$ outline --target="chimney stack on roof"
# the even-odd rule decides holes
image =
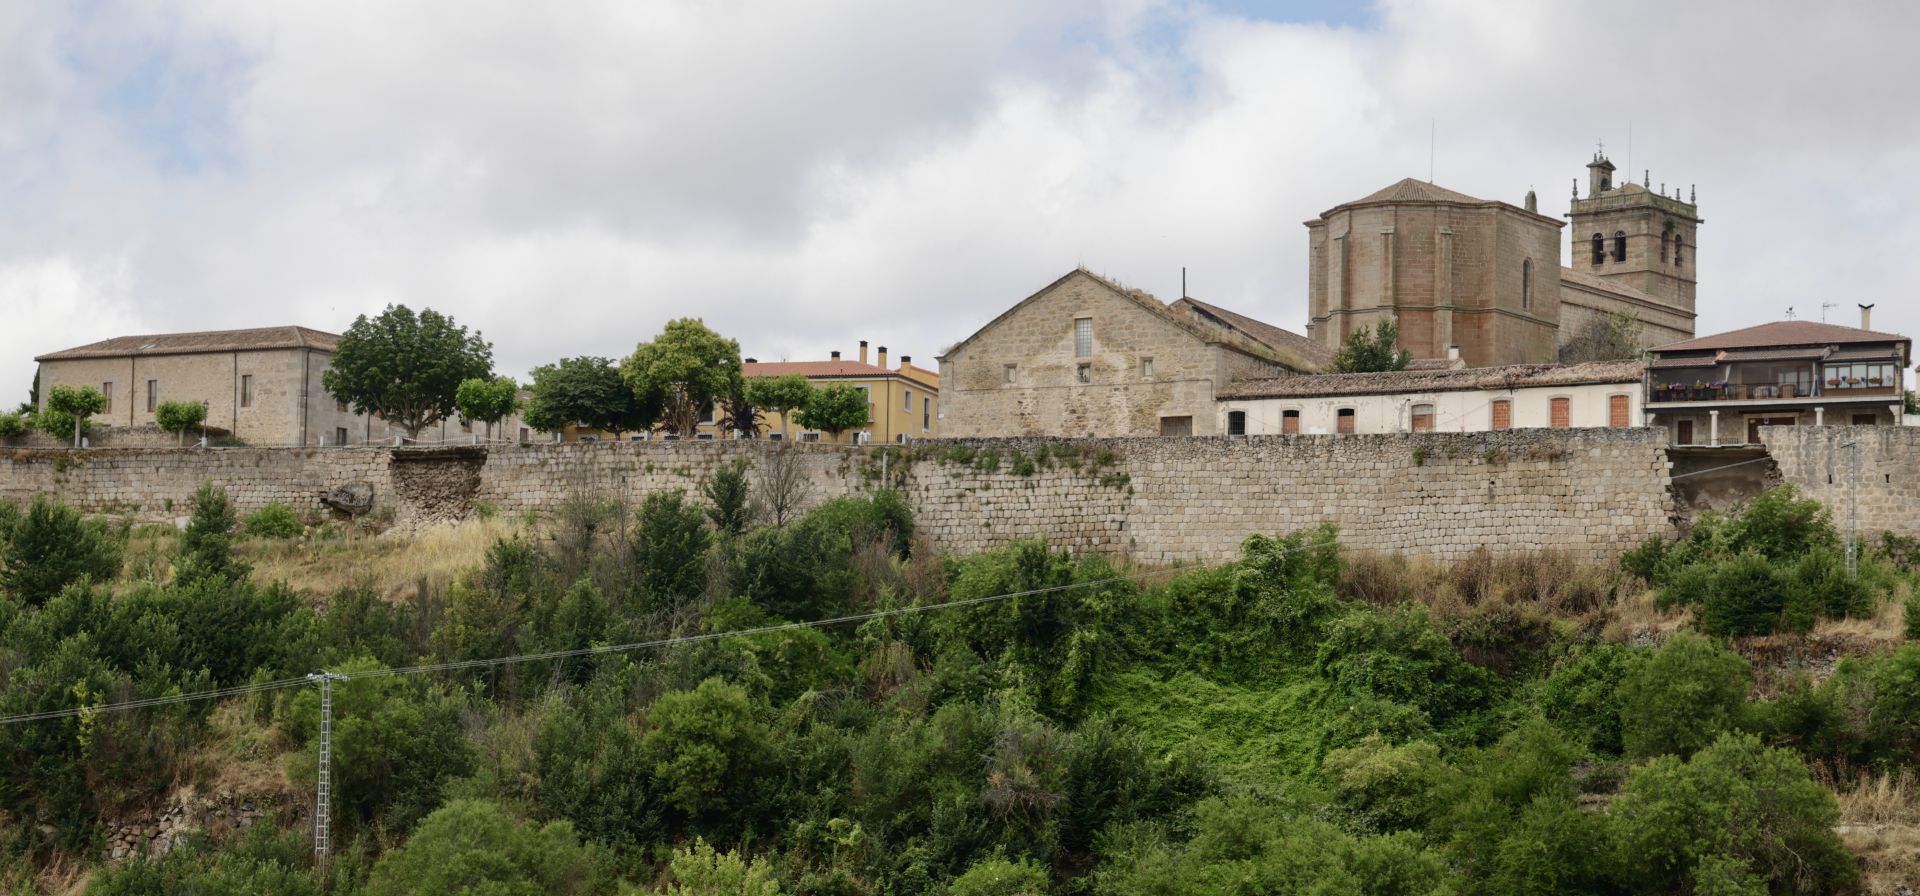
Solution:
[[[1447,353],[1447,360],[1452,361],[1457,361],[1461,359],[1460,348],[1457,344],[1449,344],[1446,349]]]
[[[757,359],[752,357],[748,357],[743,359],[743,363],[747,364],[751,364],[758,363]]]
[[[911,367],[911,356],[903,355],[900,358],[900,369],[904,371]]]
[[[1875,305],[1873,304],[1858,304],[1861,312],[1860,321],[1860,328],[1864,330],[1871,330],[1871,312]]]
[[[888,351],[886,347],[882,346],[877,348],[877,366],[884,369],[887,365],[887,357]]]
[[[841,358],[841,352],[837,350],[831,352],[831,359],[838,362]]]
[[[858,355],[860,363],[865,364],[868,360],[868,342],[865,340],[859,340],[859,351]]]

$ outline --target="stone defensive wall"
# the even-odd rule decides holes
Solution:
[[[1854,426],[1827,426],[1819,427],[1763,427],[1760,434],[1784,481],[1794,485],[1804,494],[1818,499],[1832,511],[1834,521],[1844,534],[1857,521],[1857,530],[1869,538],[1885,530],[1908,536],[1920,536],[1920,427]]]
[[[921,531],[943,550],[971,552],[1030,537],[1077,550],[1126,554],[1147,563],[1231,559],[1249,532],[1283,533],[1328,522],[1356,549],[1455,559],[1477,550],[1562,549],[1589,560],[1608,560],[1649,535],[1670,534],[1679,520],[1664,432],[1646,429],[1574,429],[1477,433],[1164,438],[932,440],[882,449],[808,445],[759,442],[617,442],[499,447],[275,449],[0,449],[0,499],[23,504],[42,491],[86,510],[165,520],[184,515],[192,492],[205,480],[223,484],[243,513],[278,500],[306,512],[333,513],[322,498],[348,485],[370,494],[370,513],[403,529],[463,519],[487,509],[502,513],[549,512],[575,495],[638,503],[649,492],[676,488],[691,496],[717,465],[744,456],[757,480],[778,462],[806,483],[804,506],[890,484],[907,496]],[[1915,529],[1910,458],[1920,457],[1920,442],[1905,430],[1846,430],[1882,440],[1873,475],[1910,490],[1862,502],[1862,523],[1911,532]],[[1790,480],[1811,482],[1834,449],[1806,430],[1795,460],[1781,460]],[[1834,491],[1824,486],[1809,492],[1831,501]]]

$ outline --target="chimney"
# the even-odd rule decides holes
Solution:
[[[841,352],[837,350],[831,352],[831,359],[838,362],[841,358]]]
[[[756,358],[748,357],[742,360],[744,364],[753,364],[758,363]]]
[[[1860,319],[1860,328],[1864,330],[1871,330],[1871,312],[1875,305],[1873,304],[1858,304],[1861,312]]]
[[[862,339],[859,343],[859,362],[863,364],[867,363],[868,359],[868,342]]]
[[[1460,360],[1460,347],[1456,344],[1449,344],[1447,347],[1447,360],[1451,362],[1455,362]]]
[[[882,346],[877,348],[877,366],[881,368],[886,368],[887,364],[887,357],[888,351],[886,347]]]
[[[900,369],[903,371],[911,367],[911,356],[903,355],[900,358]]]

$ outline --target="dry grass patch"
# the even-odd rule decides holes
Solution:
[[[1873,896],[1920,893],[1920,783],[1910,769],[1895,772],[1871,773],[1859,776],[1848,785],[1835,786],[1827,774],[1828,785],[1834,789],[1840,812],[1840,823],[1835,827],[1846,847],[1862,860],[1864,892]]]
[[[422,583],[441,591],[460,574],[483,565],[486,551],[495,541],[529,531],[521,520],[497,517],[428,529],[415,534],[391,534],[383,536],[351,535],[328,539],[242,540],[239,550],[244,560],[253,566],[256,581],[284,581],[295,589],[317,594],[331,594],[343,588],[367,588],[392,600],[414,592]]]

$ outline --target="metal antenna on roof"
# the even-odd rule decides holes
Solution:
[[[1786,310],[1785,317],[1787,320],[1791,320],[1795,319],[1795,314],[1793,306],[1788,306]]]
[[[1838,303],[1826,302],[1823,301],[1821,305],[1822,315],[1821,319],[1823,323],[1827,321],[1827,309],[1838,307]]]

